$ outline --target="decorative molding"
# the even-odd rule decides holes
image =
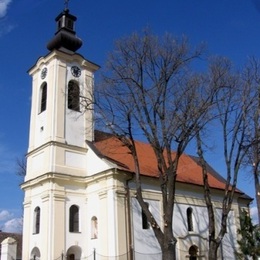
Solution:
[[[88,150],[88,148],[83,148],[78,146],[70,145],[68,145],[65,141],[64,143],[55,141],[50,141],[46,143],[29,152],[26,157],[31,156],[35,153],[36,153],[41,150],[47,147],[52,146],[56,146],[75,151],[82,152],[86,153]]]
[[[116,190],[115,193],[116,193],[118,197],[122,197],[125,198],[127,194],[127,191],[125,190]]]
[[[107,191],[102,191],[98,193],[100,199],[104,199],[107,198]]]
[[[48,193],[46,193],[41,196],[42,202],[50,201],[49,200],[50,198],[50,194]]]
[[[23,202],[24,209],[25,208],[27,208],[31,206],[32,202],[31,200],[27,200]]]
[[[64,63],[73,62],[75,62],[79,64],[89,71],[94,72],[100,68],[100,66],[92,62],[87,60],[81,55],[77,53],[72,54],[68,54],[64,52],[57,50],[53,50],[53,51],[49,53],[45,56],[40,57],[36,62],[36,64],[31,67],[28,71],[29,75],[32,75],[38,71],[39,71],[39,67],[43,66],[43,64],[47,64],[48,63],[52,60],[58,57],[59,60],[64,61]]]
[[[208,237],[204,237],[202,236],[198,233],[192,232],[190,232],[186,235],[181,237],[180,235],[178,238],[178,239],[185,240],[190,237],[198,237],[206,241],[208,241]]]

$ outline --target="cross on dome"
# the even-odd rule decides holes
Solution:
[[[64,0],[65,10],[69,9],[68,8],[69,2],[69,0]]]

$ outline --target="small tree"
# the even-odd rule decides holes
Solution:
[[[243,259],[250,259],[247,257],[251,257],[254,259],[252,260],[257,260],[260,255],[260,229],[258,225],[253,225],[252,220],[249,214],[244,210],[243,210],[240,217],[240,223],[241,227],[238,231],[238,235],[239,234],[241,238],[237,241],[240,247],[240,252],[236,252],[237,257],[242,260]]]

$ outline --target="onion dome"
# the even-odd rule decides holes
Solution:
[[[55,49],[58,50],[73,52],[77,51],[82,45],[82,40],[76,36],[75,27],[74,29],[74,24],[77,19],[76,17],[70,14],[68,9],[66,9],[58,15],[55,20],[57,23],[57,31],[54,36],[47,45],[47,48],[51,51]]]

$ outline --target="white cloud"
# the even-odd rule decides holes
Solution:
[[[0,224],[1,228],[0,229],[5,232],[17,233],[21,233],[22,231],[23,219],[21,218],[15,218],[13,213],[12,213],[7,210],[1,210],[0,213]]]
[[[0,0],[0,18],[4,17],[6,15],[8,6],[12,1],[13,0]]]
[[[22,218],[15,218],[11,219],[9,221],[5,222],[2,228],[3,231],[6,232],[17,233],[21,233],[22,231],[23,222]]]
[[[0,210],[0,221],[5,221],[11,218],[12,216],[13,218],[13,214],[6,210],[2,210],[1,212]]]

